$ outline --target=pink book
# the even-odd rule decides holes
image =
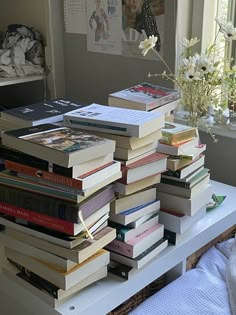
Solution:
[[[126,242],[123,242],[116,239],[114,240],[106,246],[106,249],[110,250],[131,258],[135,258],[148,248],[159,240],[164,236],[164,225],[159,223],[149,229],[138,235]]]

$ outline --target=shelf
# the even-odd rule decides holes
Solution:
[[[236,188],[219,182],[211,181],[214,193],[227,196],[223,203],[217,208],[208,212],[205,217],[196,224],[188,231],[184,235],[178,246],[169,246],[154,259],[142,268],[134,273],[128,282],[110,274],[105,278],[91,285],[83,290],[60,306],[55,309],[50,308],[38,298],[14,282],[9,280],[0,273],[0,298],[1,308],[4,302],[7,307],[13,306],[12,313],[19,314],[20,308],[25,307],[20,314],[32,314],[39,315],[43,314],[54,315],[86,315],[91,314],[102,315],[106,314],[144,287],[160,276],[176,266],[197,250],[219,235],[233,225],[236,221],[235,198]],[[7,300],[3,297],[3,292],[10,292]]]
[[[6,86],[11,85],[23,83],[36,81],[41,80],[43,80],[43,75],[33,75],[35,76],[18,77],[8,78],[4,78],[0,77],[0,87],[2,86]]]

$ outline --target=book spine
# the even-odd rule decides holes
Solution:
[[[11,216],[25,220],[39,225],[71,235],[74,235],[74,224],[68,221],[63,220],[51,217],[44,214],[39,213],[22,208],[11,205],[0,201],[0,212],[2,212]]]
[[[19,173],[21,173],[38,178],[38,177],[44,180],[71,187],[81,190],[82,190],[82,181],[64,176],[39,169],[31,167],[30,166],[15,162],[6,159],[5,164],[6,169]]]
[[[80,208],[79,204],[72,203],[57,199],[37,194],[38,193],[28,192],[23,190],[2,185],[0,185],[0,201],[16,207],[22,208],[52,217],[68,221],[75,223],[79,223],[78,212]],[[86,214],[82,213],[83,217],[86,218]]]
[[[127,244],[129,243],[122,242],[116,239],[115,239],[106,246],[106,249],[111,250],[118,253],[131,258],[133,257],[133,245]]]

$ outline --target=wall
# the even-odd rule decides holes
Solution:
[[[147,75],[149,72],[156,73],[162,73],[164,69],[166,70],[160,62],[142,59],[138,59],[120,56],[90,52],[87,51],[86,35],[70,34],[66,33],[64,40],[65,68],[66,96],[74,100],[80,101],[84,103],[90,103],[95,102],[103,104],[107,104],[107,94],[133,85],[145,81],[168,85],[168,83],[156,79],[152,81],[148,81]],[[176,0],[166,0],[164,47],[164,58],[174,71],[175,63],[175,34],[176,12]]]

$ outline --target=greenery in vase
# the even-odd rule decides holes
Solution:
[[[155,44],[158,38],[153,35],[141,42],[139,46],[144,57],[151,49],[157,54],[159,58],[165,65],[167,69],[161,74],[149,74],[149,77],[156,76],[161,76],[175,83],[176,87],[180,90],[181,96],[181,101],[184,107],[189,113],[189,118],[193,126],[198,126],[201,118],[209,113],[209,109],[213,107],[215,111],[221,110],[221,112],[230,104],[236,104],[236,94],[235,90],[236,76],[236,66],[231,66],[232,60],[222,59],[222,52],[217,43],[218,36],[221,36],[227,46],[232,40],[236,40],[236,29],[231,22],[223,23],[216,19],[217,24],[219,29],[212,44],[204,52],[200,54],[194,50],[194,46],[199,40],[195,37],[189,40],[184,38],[181,43],[184,48],[181,57],[179,69],[175,75],[165,61],[155,49]]]

